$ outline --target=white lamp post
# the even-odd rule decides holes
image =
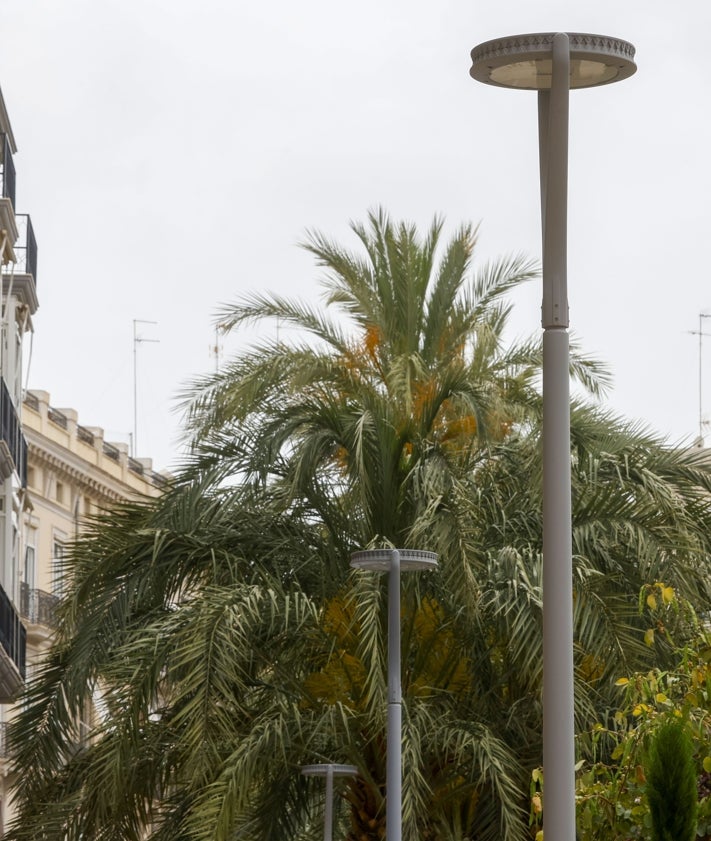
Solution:
[[[400,634],[400,571],[416,571],[436,568],[438,556],[431,552],[407,549],[360,550],[351,555],[351,567],[389,573],[388,588],[388,694],[386,760],[386,841],[402,841],[402,714]]]
[[[301,767],[301,773],[306,776],[317,776],[326,778],[326,795],[324,825],[324,841],[332,841],[334,788],[334,778],[355,776],[359,773],[357,767],[349,765],[326,763],[322,764],[305,765]]]
[[[546,841],[572,841],[575,837],[573,616],[572,575],[568,306],[567,295],[567,186],[569,89],[595,86],[621,80],[635,73],[634,47],[627,42],[604,36],[574,33],[541,33],[503,38],[483,43],[472,50],[471,76],[478,81],[503,87],[538,90],[539,101],[539,140],[543,251],[543,572],[544,594],[543,627],[543,762],[545,778],[544,827]]]

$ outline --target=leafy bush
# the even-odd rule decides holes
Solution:
[[[671,718],[661,725],[652,738],[646,762],[647,770],[646,796],[649,804],[652,828],[652,841],[692,841],[696,833],[697,797],[697,777],[691,739],[683,722],[676,718]]]

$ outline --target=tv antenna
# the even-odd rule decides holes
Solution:
[[[133,319],[133,407],[134,413],[133,434],[131,438],[131,455],[135,458],[138,451],[137,426],[137,347],[139,343],[147,342],[158,343],[159,339],[149,339],[138,335],[137,325],[142,324],[156,325],[159,322],[140,319]]]
[[[216,323],[214,328],[215,334],[214,344],[210,348],[210,355],[214,357],[215,363],[215,374],[219,373],[220,364],[223,348],[223,346],[220,342],[220,336],[225,334],[228,329],[224,323]]]
[[[704,439],[703,434],[703,378],[702,374],[703,358],[703,336],[711,337],[711,333],[705,333],[703,330],[703,318],[711,318],[711,313],[705,313],[699,312],[699,330],[687,331],[690,335],[698,335],[699,347],[698,376],[698,392],[699,414],[699,433],[698,444],[702,448]]]

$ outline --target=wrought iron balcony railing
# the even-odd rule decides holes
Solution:
[[[37,280],[37,245],[31,219],[29,214],[16,214],[15,217],[18,229],[18,239],[14,246],[16,261],[14,269],[15,274],[27,274],[32,276],[36,286]],[[3,267],[3,271],[9,271],[9,267]]]
[[[20,596],[20,613],[23,619],[30,623],[43,625],[48,628],[56,627],[55,611],[59,600],[59,596],[37,589],[30,589],[28,584],[22,582]]]
[[[2,163],[0,164],[2,168],[2,196],[10,199],[14,209],[15,205],[15,188],[16,180],[15,169],[9,139],[5,133],[0,136],[0,148],[2,152]]]
[[[27,442],[22,432],[17,413],[4,379],[0,378],[0,439],[6,443],[16,471],[20,479],[22,487],[26,487],[27,481]]]
[[[24,681],[25,675],[26,637],[26,630],[10,599],[2,587],[0,587],[0,645],[13,663]]]

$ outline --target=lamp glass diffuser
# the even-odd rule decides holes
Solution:
[[[338,764],[332,764],[326,763],[324,764],[315,764],[302,766],[301,773],[306,776],[326,777],[330,770],[334,777],[349,776],[354,776],[358,775],[358,768],[352,765]]]
[[[390,571],[393,549],[377,549],[375,550],[363,550],[352,553],[350,564],[353,568],[384,572]],[[400,570],[405,571],[423,570],[436,568],[438,561],[438,555],[432,552],[408,549],[398,549],[400,557]]]

